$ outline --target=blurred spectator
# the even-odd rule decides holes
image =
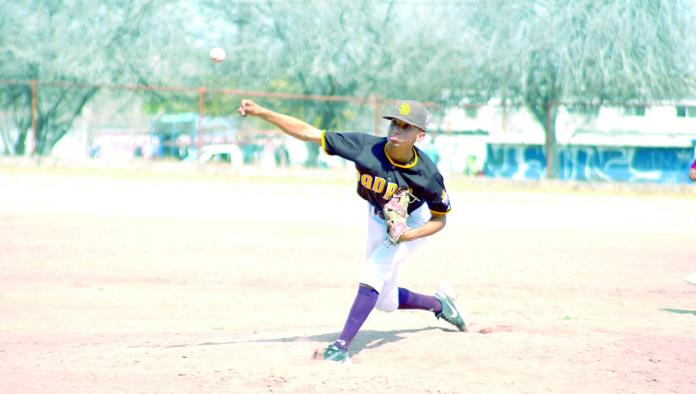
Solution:
[[[258,144],[256,140],[256,136],[252,135],[248,135],[241,137],[240,136],[238,144],[241,148],[243,152],[244,164],[252,165],[257,163],[260,153],[263,149],[262,145]]]
[[[274,146],[274,151],[276,166],[279,167],[286,167],[290,165],[290,161],[289,152],[287,148],[283,139],[278,137],[272,139],[272,146]]]

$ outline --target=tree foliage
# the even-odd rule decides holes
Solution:
[[[694,56],[694,3],[690,0],[656,1],[627,0],[622,2],[586,0],[571,2],[552,0],[530,2],[494,0],[482,3],[463,14],[462,22],[476,33],[477,60],[474,64],[477,75],[479,89],[515,98],[524,97],[537,98],[546,96],[566,99],[624,101],[628,99],[673,99],[685,96],[693,86]]]
[[[445,37],[444,27],[422,21],[436,20],[438,12],[445,12],[441,8],[423,15],[423,10],[395,1],[372,1],[366,0],[351,2],[310,0],[305,2],[269,1],[265,2],[208,2],[210,18],[223,18],[228,29],[216,39],[230,50],[230,61],[224,64],[226,72],[221,81],[242,89],[292,92],[302,94],[345,95],[362,97],[377,96],[388,98],[418,97],[422,100],[439,100],[441,88],[448,85],[455,76],[451,73],[443,73],[449,50],[441,45]],[[321,126],[327,127],[334,124],[333,116],[324,114]],[[321,104],[317,104],[316,117],[321,113]]]
[[[85,83],[85,89],[54,89],[40,84],[37,132],[37,152],[44,154],[68,131],[85,104],[100,92],[95,84],[123,84],[202,86],[296,94],[329,95],[387,99],[412,98],[446,105],[459,103],[463,99],[484,101],[494,97],[526,105],[546,129],[551,149],[554,145],[555,104],[562,102],[624,102],[628,100],[678,99],[694,93],[696,20],[694,0],[581,0],[570,2],[560,0],[418,1],[394,0],[220,1],[115,0],[103,3],[80,0],[31,0],[16,2],[3,1],[0,16],[0,79]],[[340,127],[371,114],[345,102],[289,101],[274,104],[275,109],[290,112],[322,128]],[[20,134],[14,136],[14,153],[22,153],[26,134],[31,126],[31,87],[24,85],[0,85],[0,105],[12,118]],[[154,111],[195,106],[196,92],[186,97],[152,91],[148,95],[147,108]],[[213,112],[231,112],[237,98],[208,95],[207,108]],[[207,60],[207,51],[217,45],[227,50],[229,60],[216,66]]]
[[[278,1],[233,3],[219,2],[208,2],[211,18],[222,17],[229,28],[218,40],[227,46],[232,56],[225,66],[228,71],[220,83],[233,82],[235,87],[247,90],[264,90],[295,93],[361,97],[367,101],[374,97],[385,99],[416,98],[426,101],[439,99],[444,88],[450,85],[456,75],[443,72],[447,60],[448,48],[440,45],[446,35],[444,27],[422,21],[434,20],[443,9],[416,8],[396,1],[377,2],[368,0],[349,2],[311,0],[304,2],[290,2]],[[374,115],[366,111],[356,112],[355,107],[347,103],[325,102],[288,102],[280,105],[276,103],[274,109],[293,113],[320,128],[327,129],[344,125],[349,118],[360,117],[367,120],[370,128]]]
[[[187,39],[179,19],[163,20],[157,15],[176,9],[176,3],[156,0],[124,0],[104,2],[45,0],[30,0],[19,2],[6,1],[3,5],[3,22],[0,26],[0,57],[4,58],[0,65],[0,80],[34,80],[75,85],[85,84],[85,88],[64,88],[39,85],[36,127],[36,153],[48,154],[57,141],[69,131],[74,120],[100,89],[94,84],[107,83],[154,83],[164,75],[170,75],[181,62],[167,55],[173,53],[172,44]],[[27,137],[31,127],[31,87],[24,85],[1,85],[0,90],[0,102],[13,119],[17,132],[13,137],[12,153],[23,154]],[[178,25],[174,29],[166,23]]]
[[[470,46],[473,60],[468,84],[475,92],[485,92],[484,96],[524,102],[547,131],[547,151],[555,162],[555,104],[562,102],[617,102],[680,99],[694,93],[695,58],[696,17],[693,0],[649,1],[635,0],[615,1],[580,0],[572,2],[560,0],[492,0],[484,2],[466,2],[452,14],[460,16],[452,21],[473,34],[473,40],[459,41],[460,46]]]

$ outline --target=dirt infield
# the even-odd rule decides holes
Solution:
[[[401,284],[414,291],[430,293],[445,281],[456,287],[473,324],[469,333],[457,333],[428,313],[416,311],[373,312],[351,347],[355,362],[349,366],[311,360],[313,350],[335,338],[342,326],[355,292],[364,252],[365,206],[354,194],[353,174],[316,171],[265,176],[251,173],[233,175],[185,173],[164,175],[156,171],[117,172],[0,168],[0,393],[180,392],[349,392],[426,393],[595,392],[693,393],[696,382],[696,287],[684,283],[681,276],[696,270],[696,195],[681,193],[609,193],[586,191],[501,188],[451,181],[450,192],[454,207],[445,230],[435,236],[403,266]]]

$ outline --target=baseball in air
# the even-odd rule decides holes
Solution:
[[[225,53],[224,49],[217,47],[211,49],[209,55],[212,62],[216,63],[220,63],[224,61],[226,57],[226,53]]]

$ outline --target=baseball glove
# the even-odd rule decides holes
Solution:
[[[401,236],[408,228],[407,224],[408,212],[408,205],[414,200],[419,200],[407,189],[403,188],[396,191],[391,198],[385,205],[383,209],[385,220],[387,224],[387,239],[393,244],[397,244]]]

